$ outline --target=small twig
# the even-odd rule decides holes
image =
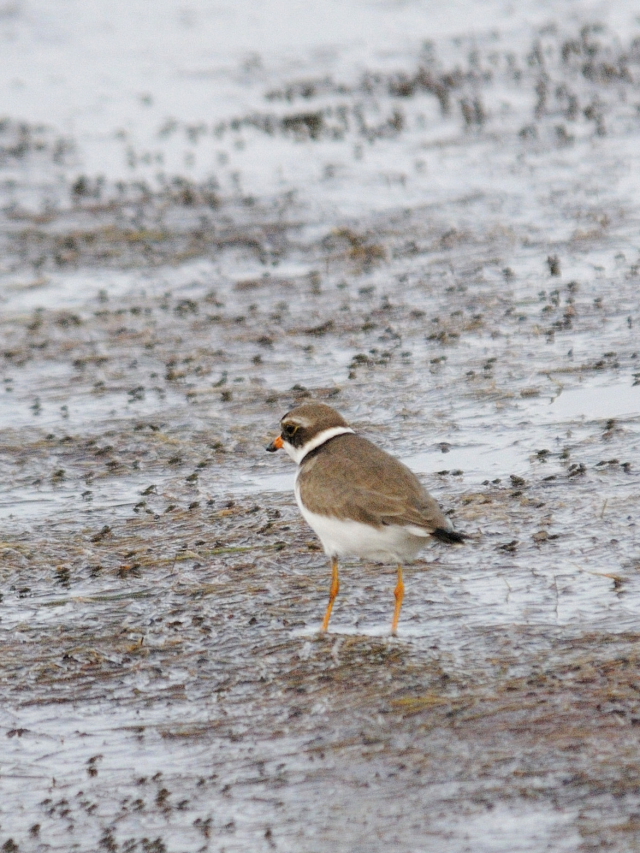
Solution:
[[[332,646],[331,652],[331,656],[335,664],[338,666],[340,665],[338,654],[344,642],[344,638],[340,637],[335,640]]]
[[[512,591],[512,589],[508,581],[504,575],[501,576],[507,587],[508,592],[506,598],[505,603],[509,603],[510,596]]]

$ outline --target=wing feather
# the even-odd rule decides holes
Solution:
[[[447,529],[452,527],[433,497],[429,495],[415,475],[403,464],[363,438],[355,435],[342,435],[332,440],[316,455],[307,461],[303,461],[298,482],[303,502],[313,511],[327,515],[344,517],[378,527],[389,525],[410,526],[429,534],[438,529]]]

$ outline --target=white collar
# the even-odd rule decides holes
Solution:
[[[288,455],[299,465],[310,452],[331,439],[337,436],[344,434],[354,433],[353,429],[349,427],[334,427],[323,430],[301,447],[295,447],[285,440],[283,440],[283,446]]]

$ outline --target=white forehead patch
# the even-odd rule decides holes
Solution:
[[[290,417],[288,416],[283,419],[282,422],[283,425],[288,423],[292,424],[297,425],[303,428],[309,428],[313,423],[313,421],[301,415],[295,415]]]

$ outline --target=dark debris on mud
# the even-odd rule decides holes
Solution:
[[[67,783],[49,779],[49,794],[28,809],[43,849],[64,849],[55,840],[64,826],[69,838],[93,839],[97,849],[146,849],[138,825],[163,827],[172,850],[172,826],[183,826],[193,844],[200,834],[234,850],[270,827],[274,842],[288,849],[309,843],[320,826],[324,842],[344,848],[343,821],[351,844],[368,832],[367,802],[382,809],[385,831],[402,845],[433,827],[430,815],[458,807],[470,818],[493,808],[538,808],[572,814],[585,851],[603,843],[626,845],[638,836],[625,814],[639,793],[636,728],[640,723],[637,676],[639,634],[522,624],[476,627],[453,650],[447,616],[436,609],[436,625],[429,639],[393,640],[361,634],[320,636],[314,631],[323,608],[328,572],[284,499],[266,508],[241,501],[218,509],[173,511],[171,522],[144,514],[96,531],[44,530],[2,545],[6,607],[21,615],[3,641],[2,696],[14,708],[12,725],[4,733],[9,744],[38,742],[46,731],[50,749],[63,755],[70,749]],[[353,592],[362,582],[377,611],[390,616],[392,579],[346,569],[350,587],[336,617],[360,606]],[[450,585],[452,566],[437,560],[428,571],[437,587]],[[62,740],[48,721],[52,713],[72,724]],[[119,729],[108,722],[109,709],[118,707]],[[595,810],[608,814],[606,825],[593,817]],[[314,808],[315,817],[305,821],[305,808]]]
[[[545,201],[550,217],[560,207],[570,226],[562,240],[499,212],[489,224],[487,195],[470,193],[441,210],[434,205],[366,214],[358,221],[317,223],[291,192],[269,199],[225,195],[216,183],[167,178],[159,187],[72,175],[64,204],[37,211],[13,200],[0,215],[7,308],[0,320],[2,378],[0,600],[3,718],[1,850],[415,850],[462,851],[477,836],[475,852],[507,850],[634,850],[640,843],[638,559],[638,415],[615,411],[549,422],[545,405],[580,387],[633,389],[639,381],[637,292],[640,270],[632,213],[606,200]],[[355,85],[328,80],[294,82],[266,95],[277,115],[246,116],[198,133],[173,123],[162,132],[225,137],[250,131],[314,143],[339,134],[372,144],[405,134],[407,104],[428,97],[444,117],[457,116],[460,147],[502,133],[508,144],[547,155],[637,121],[638,43],[622,46],[593,26],[566,38],[547,30],[524,57],[479,52],[465,67],[447,67],[427,46],[417,65],[392,73],[369,73]],[[330,581],[325,559],[278,478],[291,469],[261,452],[287,408],[310,397],[327,400],[386,448],[405,456],[429,451],[428,485],[470,540],[464,549],[432,548],[409,574],[400,638],[388,638],[394,569],[346,564],[332,635],[317,635]],[[0,124],[0,170],[36,157],[62,163],[73,149],[42,130],[7,121]],[[449,453],[491,445],[498,435],[499,474],[480,480],[448,461]],[[490,98],[504,86],[523,87],[530,97],[528,120],[500,118]]]

